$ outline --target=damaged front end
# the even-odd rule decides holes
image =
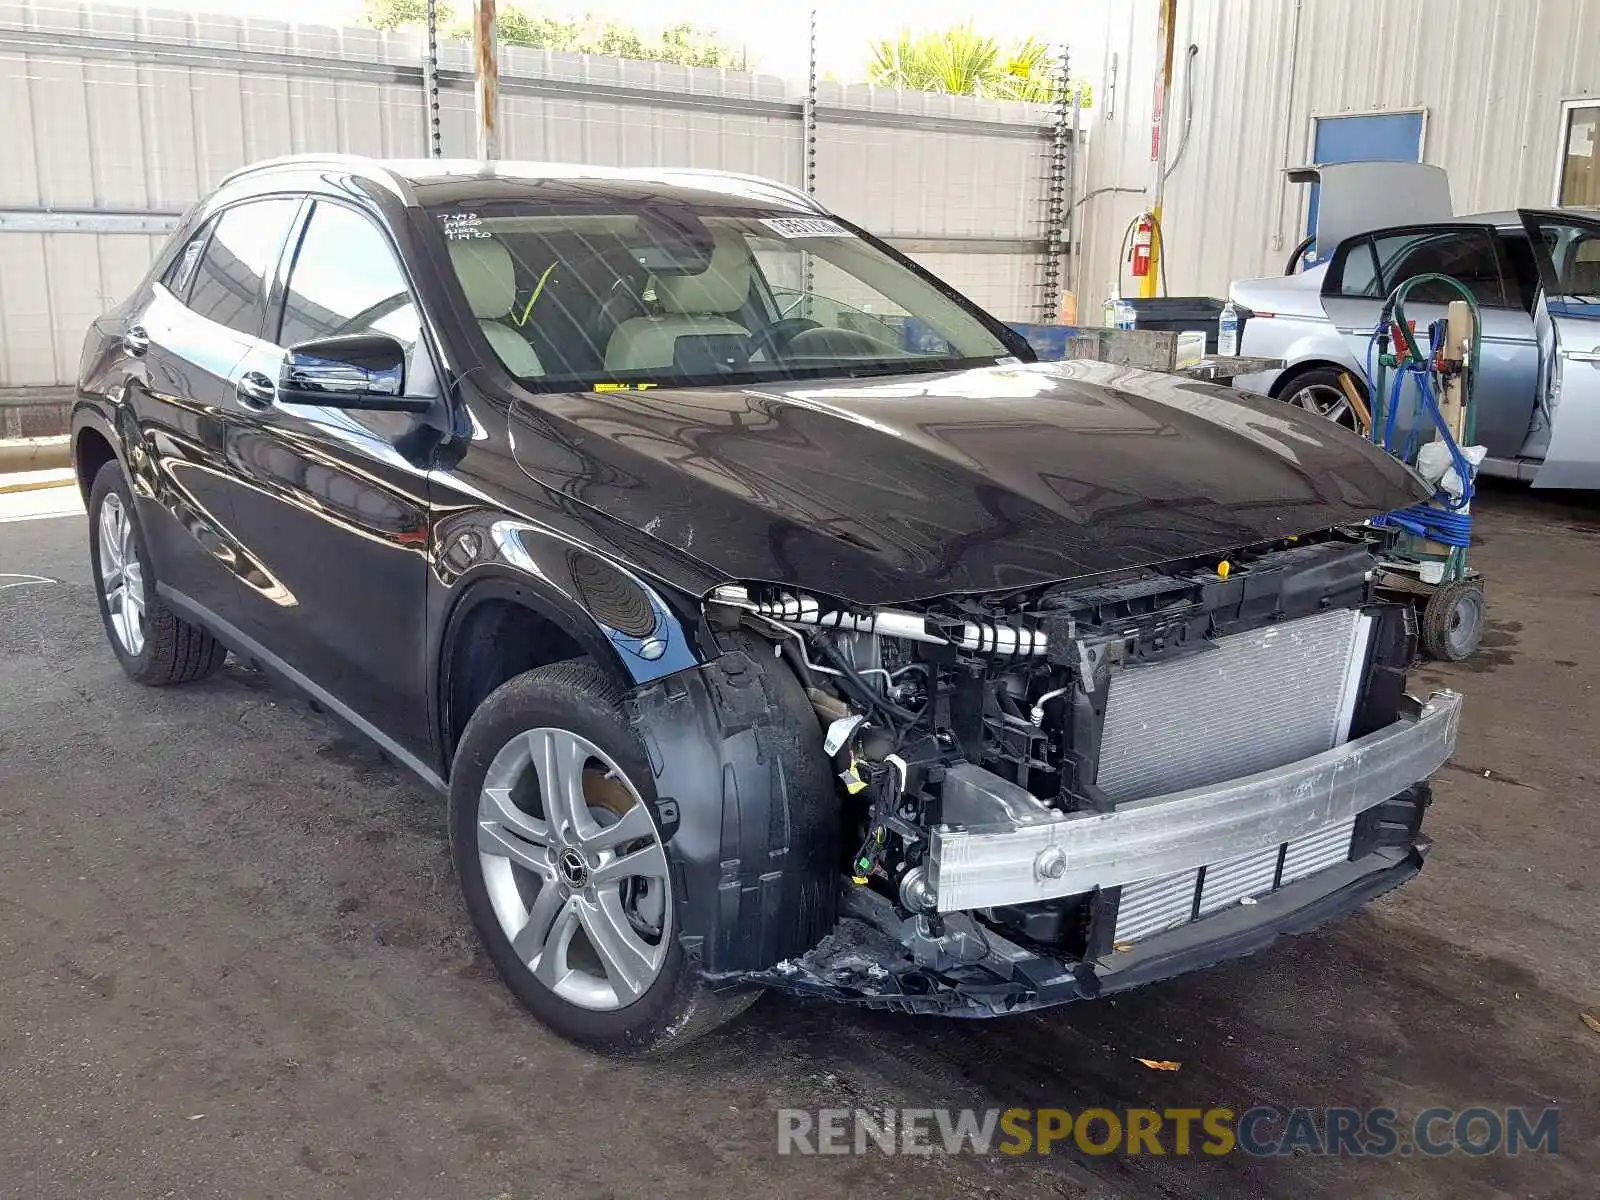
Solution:
[[[1115,991],[1250,952],[1274,938],[1335,918],[1415,874],[1429,843],[1419,830],[1430,795],[1426,781],[1451,755],[1461,703],[1451,692],[1415,702],[1403,690],[1415,639],[1410,608],[1381,602],[1372,590],[1373,546],[1360,529],[1258,547],[1229,556],[996,595],[947,598],[899,608],[862,609],[790,588],[752,584],[719,588],[706,600],[707,623],[722,634],[754,635],[792,670],[817,717],[836,783],[840,838],[829,850],[846,879],[841,906],[759,895],[784,853],[730,858],[725,846],[705,854],[738,876],[712,895],[750,897],[738,945],[701,955],[706,976],[905,1011],[991,1016]]]

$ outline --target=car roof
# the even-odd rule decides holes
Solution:
[[[1516,210],[1501,210],[1485,213],[1456,215],[1441,223],[1460,224],[1492,225],[1498,228],[1521,228],[1520,218]]]
[[[815,198],[789,184],[752,175],[687,168],[619,168],[582,164],[503,160],[489,162],[467,159],[380,159],[349,155],[297,155],[263,161],[237,170],[223,180],[223,184],[279,172],[299,172],[332,168],[373,181],[412,206],[518,198],[608,200],[620,203],[664,198],[712,207],[747,207],[753,205],[812,213],[825,212]]]
[[[1492,225],[1498,228],[1522,229],[1522,225],[1519,210],[1501,210],[1487,213],[1460,215],[1450,218],[1448,223]],[[1591,220],[1600,219],[1600,208],[1581,206],[1552,206],[1548,208],[1530,208],[1521,211],[1564,214]]]

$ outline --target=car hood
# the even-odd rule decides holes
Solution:
[[[1345,430],[1272,401],[1193,381],[1087,361],[988,367],[955,372],[741,387],[632,390],[526,396],[512,405],[510,432],[518,466],[540,483],[645,533],[730,579],[786,583],[873,604],[1055,581],[1230,549],[1358,520],[1424,499],[1426,490],[1406,468]]]

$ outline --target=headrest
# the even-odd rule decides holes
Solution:
[[[748,298],[751,277],[749,252],[743,238],[737,235],[718,235],[706,270],[698,274],[656,276],[655,291],[663,311],[676,314],[718,314],[738,311]]]
[[[1590,296],[1600,292],[1600,242],[1586,240],[1575,247],[1574,258],[1568,265],[1561,282],[1563,291],[1585,296]]]
[[[450,258],[475,318],[496,320],[510,312],[515,302],[515,270],[509,251],[500,240],[490,237],[449,241]]]

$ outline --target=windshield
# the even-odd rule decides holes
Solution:
[[[664,201],[658,196],[571,211],[568,206],[521,199],[433,208],[464,294],[494,354],[508,371],[532,386],[589,387],[606,383],[659,386],[794,379],[959,368],[990,363],[1013,353],[982,318],[915,272],[832,219],[753,208],[749,211]]]

